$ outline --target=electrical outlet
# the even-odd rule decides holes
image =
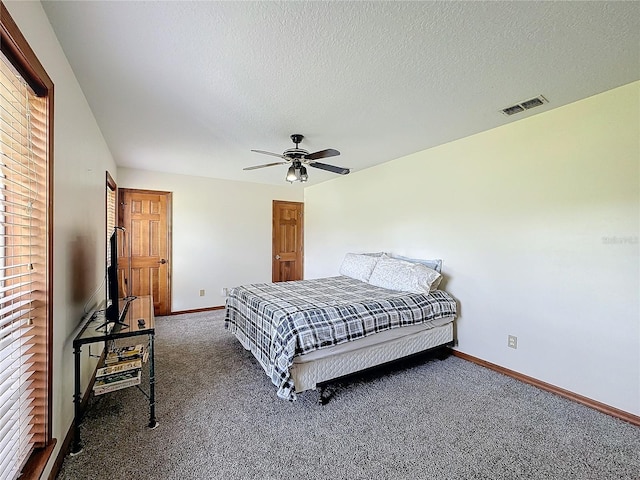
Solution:
[[[206,290],[202,289],[199,291],[199,295],[201,296],[205,296],[205,291]]]
[[[512,335],[509,335],[508,338],[508,347],[515,349],[517,349],[517,337]]]
[[[228,288],[224,287],[225,288],[222,288],[221,292],[222,296],[227,297],[228,295]]]

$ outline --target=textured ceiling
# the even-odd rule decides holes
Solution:
[[[284,184],[285,165],[243,172],[244,167],[278,160],[251,152],[251,148],[279,153],[293,146],[288,135],[302,132],[306,137],[301,146],[311,152],[327,148],[341,150],[341,156],[325,160],[355,171],[530,116],[640,79],[640,2],[206,2],[46,1],[42,3],[118,165],[149,170],[275,184]],[[499,109],[542,94],[550,103],[510,118],[500,114]],[[310,168],[308,185],[337,177],[327,172]]]

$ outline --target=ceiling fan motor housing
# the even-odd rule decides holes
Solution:
[[[288,158],[295,159],[302,159],[305,155],[309,154],[307,153],[309,152],[303,149],[296,148],[292,148],[284,151],[283,155]]]

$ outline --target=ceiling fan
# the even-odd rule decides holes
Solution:
[[[291,165],[288,170],[286,180],[292,183],[296,181],[305,182],[308,180],[308,176],[305,165],[335,173],[345,175],[349,173],[349,169],[319,162],[316,160],[340,155],[340,152],[334,149],[327,149],[311,153],[298,147],[304,137],[302,134],[292,134],[290,137],[296,148],[291,148],[286,150],[281,154],[258,150],[250,150],[254,152],[279,157],[285,161],[264,164],[244,168],[243,170],[252,170],[272,166],[290,163]]]

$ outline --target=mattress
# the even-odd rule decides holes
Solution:
[[[290,372],[295,388],[296,393],[315,388],[320,383],[335,379],[346,375],[443,345],[453,340],[453,317],[448,317],[447,322],[441,325],[424,328],[406,327],[397,330],[403,330],[406,335],[399,336],[389,335],[383,339],[384,333],[345,344],[304,355],[295,357]]]

